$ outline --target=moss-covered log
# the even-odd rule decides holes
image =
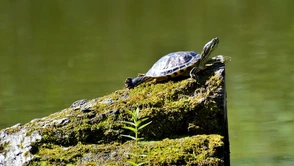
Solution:
[[[140,162],[144,161],[148,164],[153,165],[193,165],[197,164],[202,165],[222,165],[221,154],[221,149],[223,145],[222,136],[218,135],[200,135],[196,136],[186,137],[175,139],[164,139],[160,141],[149,141],[141,142],[138,154],[145,154],[148,156],[140,158]],[[120,166],[125,164],[129,160],[133,160],[133,157],[128,153],[134,153],[134,144],[129,141],[123,144],[116,143],[108,144],[79,144],[75,146],[66,147],[50,144],[44,144],[38,153],[31,165],[36,165],[39,163],[54,163],[54,165],[64,165],[74,163],[77,165],[116,165]]]
[[[131,158],[128,154],[134,149],[133,143],[120,135],[122,134],[130,134],[128,130],[123,129],[121,121],[131,121],[130,116],[126,110],[132,110],[138,107],[141,109],[140,114],[140,118],[148,117],[152,123],[141,131],[141,135],[145,138],[145,142],[141,144],[142,153],[148,154],[145,160],[155,165],[171,165],[175,164],[190,165],[222,165],[224,156],[224,148],[223,138],[225,129],[224,114],[225,103],[224,76],[224,67],[223,63],[216,63],[216,64],[199,73],[199,79],[172,80],[168,82],[156,84],[148,83],[140,85],[133,89],[122,89],[103,97],[90,100],[80,100],[76,102],[70,107],[61,111],[40,119],[35,119],[28,123],[23,125],[19,124],[9,128],[0,131],[0,165],[36,165],[45,164],[64,165],[68,164],[79,165],[121,165]]]

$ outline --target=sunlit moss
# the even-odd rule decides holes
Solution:
[[[197,136],[187,137],[176,139],[165,139],[161,141],[145,141],[140,144],[139,153],[142,154],[148,154],[148,162],[152,165],[196,165],[194,164],[203,165],[219,165],[223,162],[220,158],[221,156],[216,155],[217,153],[223,145],[222,136],[218,135],[199,135]],[[38,157],[31,165],[36,162],[40,162],[56,165],[61,163],[65,164],[84,165],[122,165],[133,156],[128,155],[128,153],[132,153],[134,149],[134,144],[130,141],[123,144],[103,144],[99,145],[95,144],[87,145],[79,143],[76,146],[64,147],[51,144],[44,144],[39,151],[38,155],[43,157]],[[91,154],[95,158],[87,159],[87,155]]]
[[[129,134],[129,131],[124,130],[120,121],[129,121],[132,119],[125,110],[130,110],[140,108],[140,118],[148,118],[153,122],[140,132],[146,141],[142,146],[140,154],[147,154],[151,163],[155,165],[170,165],[174,164],[195,165],[217,165],[222,162],[218,152],[223,143],[220,135],[200,135],[203,134],[221,134],[223,127],[222,119],[223,113],[221,106],[223,102],[216,99],[219,95],[218,90],[222,88],[223,83],[223,79],[220,75],[214,74],[208,76],[197,81],[191,78],[179,81],[171,81],[156,84],[150,83],[144,83],[133,89],[123,89],[97,99],[89,100],[90,104],[85,112],[82,107],[76,109],[68,108],[44,118],[35,120],[21,127],[17,126],[7,132],[13,132],[19,130],[23,127],[28,131],[28,137],[34,131],[40,132],[42,139],[36,142],[33,146],[35,158],[33,159],[32,163],[42,162],[43,164],[54,165],[64,164],[85,165],[104,165],[107,159],[107,165],[121,165],[131,158],[125,154],[132,151],[133,145],[120,136],[122,134]],[[54,122],[64,118],[66,123],[58,123]],[[5,146],[1,146],[1,149],[5,150]]]

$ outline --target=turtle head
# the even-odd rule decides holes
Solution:
[[[219,42],[219,40],[217,36],[216,38],[214,38],[206,44],[205,45],[203,48],[203,50],[201,54],[201,59],[203,60],[207,60],[211,53],[217,46]]]

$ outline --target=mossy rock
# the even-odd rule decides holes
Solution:
[[[135,159],[130,153],[135,153],[134,151],[138,150],[137,153],[148,155],[145,157],[141,157],[138,162],[146,162],[146,165],[197,165],[221,165],[224,163],[221,159],[221,148],[223,145],[222,136],[218,135],[199,135],[197,136],[186,137],[175,139],[164,139],[160,141],[145,141],[140,143],[140,148],[136,149],[134,143],[130,141],[128,141],[122,144],[117,143],[107,144],[79,144],[75,146],[66,147],[50,144],[44,144],[38,154],[38,155],[30,165],[38,165],[38,163],[46,162],[48,164],[61,165],[65,165],[74,163],[76,165],[115,165],[120,166]]]
[[[114,165],[125,163],[126,157],[126,153],[132,151],[132,147],[126,138],[122,137],[121,134],[132,134],[121,127],[124,125],[121,121],[131,121],[131,117],[126,110],[132,110],[140,107],[140,118],[148,117],[152,123],[139,133],[145,138],[145,144],[142,144],[142,152],[147,153],[146,149],[150,148],[151,157],[150,162],[157,165],[184,164],[209,165],[213,163],[217,165],[222,162],[220,149],[223,145],[222,137],[224,130],[224,68],[223,64],[216,64],[199,73],[200,78],[198,81],[190,78],[182,80],[173,80],[163,83],[156,84],[148,83],[142,84],[132,90],[126,89],[119,90],[103,97],[90,100],[81,100],[76,102],[70,107],[61,111],[40,119],[35,119],[28,123],[23,125],[17,125],[0,131],[0,164],[11,164],[16,163],[19,165],[25,164],[34,165],[48,164],[59,165],[75,164],[92,165],[98,165],[103,164],[102,161],[108,161]],[[167,157],[170,151],[174,157]],[[212,141],[214,146],[210,146]]]

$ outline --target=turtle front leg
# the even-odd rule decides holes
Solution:
[[[200,70],[199,69],[198,67],[193,67],[190,71],[190,77],[193,78],[198,81],[199,79],[199,78],[195,73]]]
[[[208,67],[213,65],[217,63],[225,63],[226,61],[230,61],[231,59],[231,57],[220,55],[214,57],[210,59],[209,59],[205,65],[205,67]]]

